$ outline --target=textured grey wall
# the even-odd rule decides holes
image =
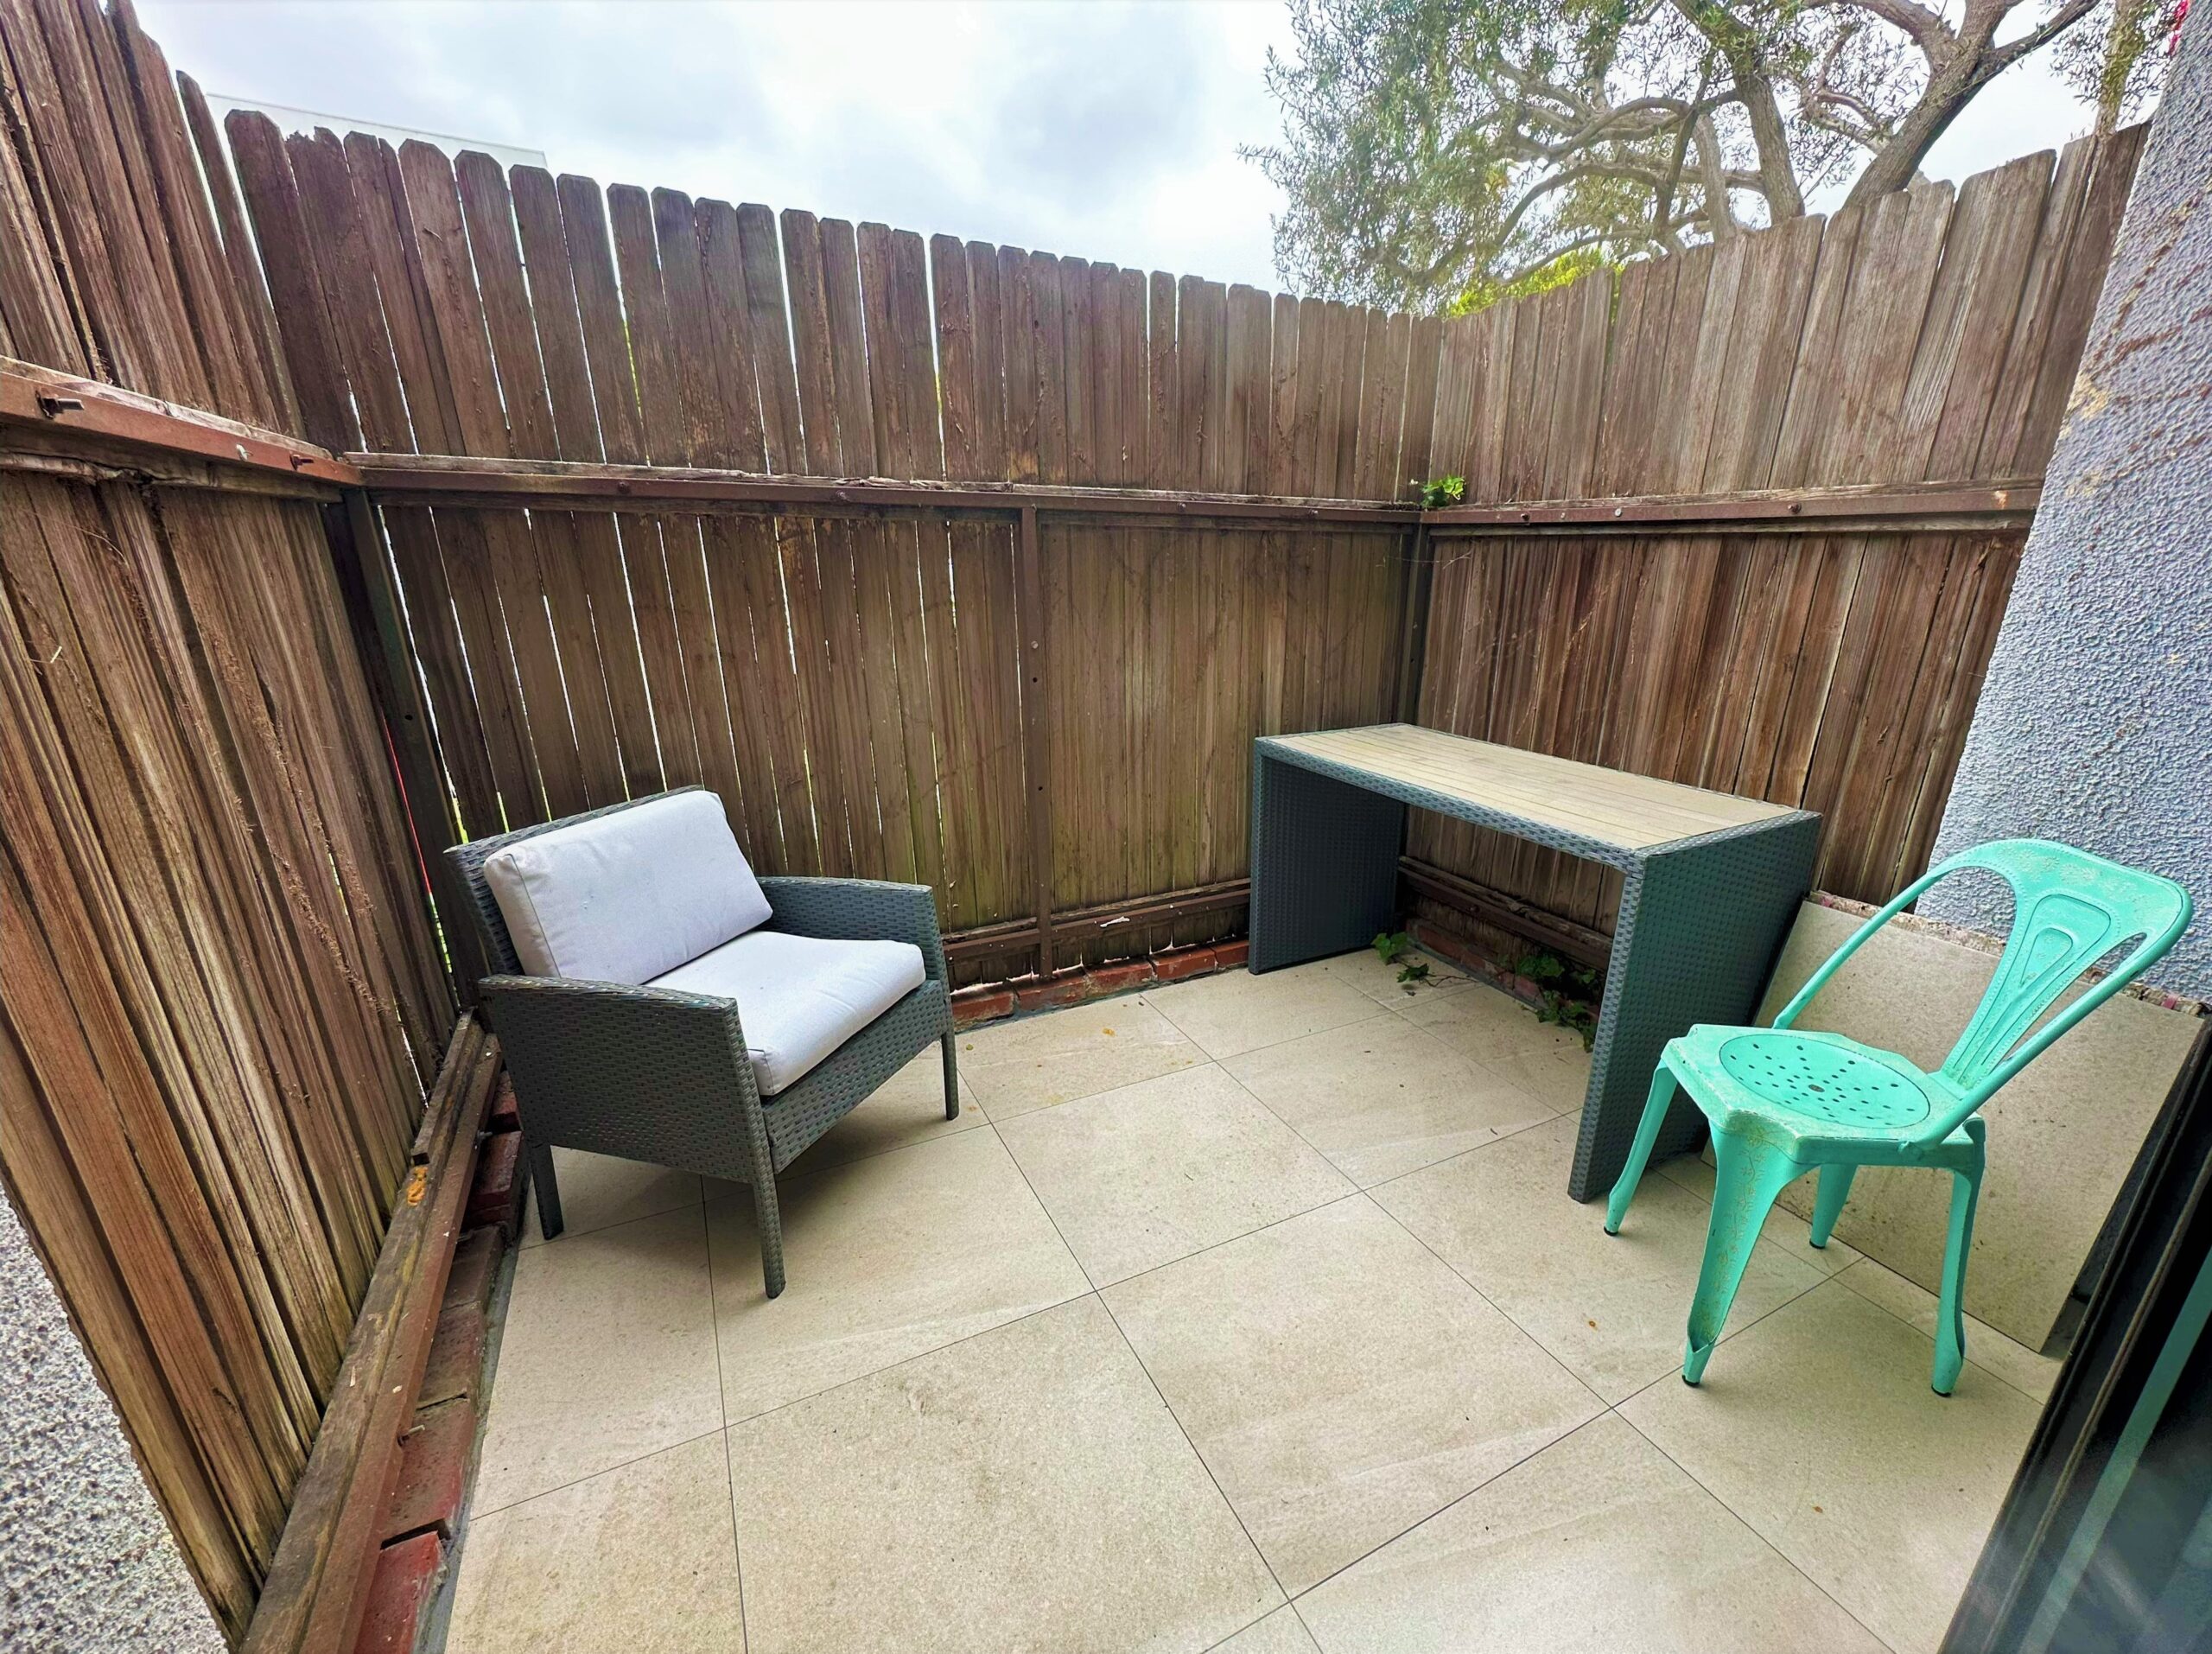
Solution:
[[[2149,976],[2160,987],[2196,997],[2212,997],[2212,15],[2190,19],[2137,176],[2072,399],[1938,837],[1936,858],[1993,837],[2031,836],[2058,839],[2180,881],[2197,903],[2194,926]],[[1923,912],[1987,930],[2002,917],[1979,906],[1975,881],[1956,880],[1930,893]]]
[[[225,1644],[141,1475],[113,1410],[11,1206],[0,1198],[0,1650],[57,1654],[129,1650],[159,1654],[221,1654]]]

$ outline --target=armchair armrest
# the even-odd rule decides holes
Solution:
[[[822,938],[902,941],[916,945],[923,952],[926,977],[943,983],[948,976],[933,893],[929,886],[872,881],[772,875],[759,881],[772,910],[772,927],[789,933]]]
[[[526,1129],[535,1141],[652,1161],[734,1178],[747,1178],[767,1149],[756,1081],[734,1001],[684,991],[563,978],[493,975],[480,983],[483,1002],[516,1083]]]

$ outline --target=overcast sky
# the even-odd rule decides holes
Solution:
[[[1279,118],[1262,78],[1267,49],[1290,45],[1281,0],[947,3],[654,3],[650,0],[489,4],[429,0],[139,0],[145,25],[207,92],[541,150],[555,170],[816,213],[1274,287],[1269,220],[1280,197],[1236,147],[1275,138]],[[2088,115],[2034,61],[1986,89],[1939,144],[1928,169],[1954,179],[2087,130]]]

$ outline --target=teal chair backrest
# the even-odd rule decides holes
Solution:
[[[1859,929],[1812,976],[1775,1020],[1777,1027],[1789,1027],[1804,1006],[1861,944],[1938,881],[1967,868],[1982,868],[2003,877],[2013,894],[2013,923],[1993,980],[1938,1073],[1961,1093],[1961,1103],[1912,1135],[1920,1142],[1940,1142],[2047,1046],[2164,954],[2187,927],[2194,909],[2187,891],[2171,880],[2116,863],[2062,843],[2037,840],[1994,841],[1962,852],[1922,875]],[[2136,944],[2119,964],[2038,1029],[2035,1025],[2085,969],[2130,940]]]

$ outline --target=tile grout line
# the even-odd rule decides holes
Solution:
[[[561,1492],[683,1447],[693,1445],[710,1434],[727,1435],[732,1430],[840,1390],[946,1349],[950,1349],[1001,1329],[1050,1312],[1096,1294],[1097,1289],[1094,1287],[1049,1304],[1041,1305],[1004,1320],[925,1350],[918,1352],[865,1372],[855,1374],[804,1396],[797,1396],[733,1422],[729,1420],[727,1408],[721,1395],[720,1383],[719,1313],[709,1309],[716,1334],[717,1396],[718,1409],[724,1422],[713,1431],[687,1437],[647,1451],[488,1510],[470,1509],[472,1517],[511,1511],[553,1493]],[[624,1220],[621,1224],[610,1225],[591,1233],[602,1234],[648,1219],[641,1218]],[[1088,1282],[1089,1276],[1070,1247],[1069,1255]],[[713,1270],[709,1247],[709,1289],[712,1291]],[[671,1214],[668,1211],[650,1216],[664,1218]],[[962,1136],[965,1133],[938,1134],[941,1136]],[[923,1144],[906,1144],[901,1148],[918,1148]],[[989,1122],[982,1123],[982,1129],[990,1129]],[[1013,1155],[1007,1150],[1008,1161],[1013,1161]],[[1051,1221],[1051,1215],[1047,1210],[1044,1214]],[[1043,1210],[1043,1203],[1039,1200],[1039,1210]],[[1014,1162],[1016,1170],[1020,1170],[1018,1162]],[[682,1208],[670,1208],[671,1212]]]
[[[1971,1355],[1963,1355],[1965,1363],[2029,1401],[2039,1409],[2048,1407],[2049,1396],[2038,1397],[1985,1364],[1974,1360]],[[1929,1338],[1932,1347],[1936,1340],[1934,1336],[1889,1305],[1847,1286],[1853,1295],[1882,1311],[1922,1335]],[[1893,1275],[1906,1284],[1922,1291],[1916,1284],[1862,1252],[1854,1261],[1834,1272],[1827,1279],[1840,1282],[1843,1277],[1861,1264],[1868,1264]],[[2037,1359],[2045,1359],[2039,1352],[2033,1352],[1986,1323],[1979,1323],[1990,1337],[2005,1339],[2024,1352]],[[1939,1299],[1937,1311],[1940,1323],[1941,1310]]]
[[[722,1427],[726,1434],[925,1358],[1096,1295],[1095,1288],[1039,1307],[937,1345],[910,1354],[865,1372],[854,1375],[804,1396],[797,1396]]]
[[[1291,1599],[1293,1606],[1333,1581],[1448,1512],[1511,1473],[1562,1444],[1610,1415],[1614,1409],[1608,1408],[1580,1422],[1552,1440],[1531,1450],[1400,1531],[1382,1541],[1310,1585]]]
[[[718,1426],[712,1429],[661,1446],[491,1509],[469,1508],[468,1515],[471,1523],[486,1517],[512,1513],[526,1505],[660,1456],[695,1445],[712,1436],[722,1435],[727,1427]]]
[[[1598,1394],[1552,1352],[1548,1347],[1523,1328],[1502,1309],[1496,1305],[1459,1271],[1454,1269],[1432,1249],[1425,1240],[1408,1228],[1392,1213],[1372,1199],[1369,1190],[1354,1185],[1346,1193],[1331,1200],[1246,1231],[1174,1259],[1166,1261],[1148,1269],[1109,1283],[1108,1287],[1094,1288],[1094,1295],[1097,1297],[1130,1352],[1146,1375],[1166,1410],[1201,1466],[1205,1469],[1242,1530],[1273,1578],[1279,1590],[1283,1592],[1286,1604],[1290,1606],[1300,1624],[1318,1649],[1320,1645],[1319,1640],[1298,1609],[1297,1605],[1300,1598],[1329,1579],[1381,1549],[1447,1510],[1465,1498],[1543,1452],[1564,1441],[1610,1410],[1603,1396]],[[1188,1432],[1173,1405],[1160,1390],[1156,1378],[1153,1376],[1141,1354],[1122,1327],[1106,1297],[1107,1290],[1142,1278],[1146,1275],[1171,1268],[1215,1250],[1222,1249],[1270,1230],[1312,1215],[1316,1212],[1331,1209],[1351,1200],[1363,1200],[1432,1256],[1456,1279],[1467,1287],[1479,1301],[1494,1310],[1528,1340],[1535,1349],[1550,1361],[1568,1381],[1582,1390],[1592,1401],[1598,1403],[1600,1411],[1582,1421],[1557,1436],[1503,1466],[1473,1487],[1465,1490],[1445,1505],[1417,1519],[1405,1529],[1380,1541],[1376,1544],[1330,1574],[1300,1593],[1294,1594],[1288,1592],[1282,1585],[1280,1576],[1276,1574],[1273,1564],[1251,1536],[1241,1514],[1215,1477],[1211,1466],[1207,1464],[1203,1454],[1190,1439]],[[1287,1121],[1284,1119],[1236,1076],[1227,1069],[1223,1059],[1211,1058],[1203,1066],[1217,1067],[1233,1083],[1272,1117],[1317,1154],[1323,1152],[1313,1145]],[[1550,1123],[1547,1121],[1540,1121],[1521,1129],[1534,1129],[1535,1126]],[[1491,1144],[1483,1144],[1465,1153],[1479,1152],[1479,1148],[1487,1148]],[[1232,1638],[1250,1628],[1249,1625],[1230,1634]],[[1503,1136],[1516,1134],[1503,1134],[1492,1142],[1502,1141]],[[1040,1206],[1045,1206],[1040,1194],[1037,1198]],[[1335,1167],[1333,1161],[1328,1162],[1343,1175],[1341,1168]],[[1271,1607],[1268,1613],[1271,1614],[1276,1610]],[[1015,1157],[1016,1166],[1020,1168],[1019,1159]],[[1086,1267],[1085,1275],[1089,1279],[1089,1272]],[[1070,1102],[1084,1100],[1070,1098]],[[1268,1615],[1263,1614],[1259,1618],[1265,1619]],[[1027,1182],[1026,1171],[1022,1174]],[[1550,1117],[1555,1119],[1559,1116],[1555,1115]],[[1135,1082],[1141,1085],[1148,1082]],[[1256,1625],[1258,1620],[1250,1623]],[[1300,1038],[1308,1037],[1301,1034]],[[1032,1193],[1035,1193],[1032,1185]]]
[[[1616,1404],[1608,1403],[1604,1396],[1597,1391],[1581,1375],[1567,1365],[1565,1360],[1545,1341],[1516,1320],[1511,1314],[1484,1291],[1481,1287],[1462,1270],[1459,1269],[1445,1257],[1421,1235],[1415,1231],[1394,1212],[1375,1198],[1375,1191],[1387,1186],[1388,1184],[1416,1175],[1420,1174],[1484,1151],[1507,1139],[1554,1123],[1563,1116],[1567,1111],[1563,1110],[1550,1116],[1545,1120],[1535,1122],[1526,1126],[1516,1128],[1514,1131],[1499,1134],[1489,1142],[1478,1144],[1460,1153],[1431,1163],[1427,1167],[1418,1167],[1393,1178],[1384,1180],[1372,1186],[1356,1186],[1354,1192],[1356,1195],[1365,1198],[1370,1206],[1435,1260],[1452,1275],[1469,1288],[1478,1300],[1495,1311],[1503,1319],[1558,1368],[1562,1374],[1581,1389],[1603,1409],[1609,1410]],[[1309,1147],[1313,1147],[1317,1154],[1323,1153],[1300,1133],[1295,1126],[1278,1114],[1267,1104],[1266,1100],[1248,1086],[1236,1075],[1226,1069],[1225,1066],[1217,1061],[1214,1066],[1222,1067],[1224,1073],[1243,1089],[1264,1110],[1268,1111],[1302,1142],[1307,1142]],[[1338,1201],[1325,1203],[1324,1206],[1309,1209],[1309,1211],[1323,1210],[1329,1206],[1342,1203]],[[1508,1080],[1503,1080],[1503,1083],[1520,1090],[1516,1083]],[[1548,1443],[1545,1446],[1554,1445],[1555,1441],[1566,1439],[1564,1435],[1554,1439],[1554,1443]],[[1224,1245],[1233,1244],[1233,1242],[1224,1241],[1217,1244]],[[1531,1096],[1532,1100],[1541,1102],[1524,1091],[1522,1094]],[[1488,1481],[1497,1479],[1494,1476],[1487,1479],[1483,1485],[1486,1485]],[[1694,1192],[1686,1190],[1685,1193],[1689,1193],[1695,1198]],[[1521,1462],[1525,1462],[1525,1459],[1515,1461],[1516,1465]],[[1173,1267],[1168,1264],[1162,1264],[1160,1268]],[[1541,1452],[1544,1448],[1537,1448],[1534,1452]],[[1287,1218],[1278,1221],[1287,1222],[1292,1219]],[[1514,1466],[1509,1465],[1506,1469],[1513,1469]],[[1295,1216],[1304,1216],[1307,1213],[1300,1213]],[[1256,1230],[1249,1232],[1257,1233],[1262,1231]],[[1402,1533],[1393,1537],[1402,1537]],[[1746,1323],[1746,1328],[1754,1323]],[[1640,1390],[1630,1394],[1642,1393]],[[1503,1474],[1504,1471],[1501,1470],[1497,1474]],[[1194,1256],[1200,1255],[1195,1253],[1189,1256]],[[1568,1431],[1566,1435],[1571,1435],[1573,1431]],[[1271,1225],[1263,1227],[1271,1227],[1275,1226]],[[1776,1308],[1783,1307],[1777,1304]],[[1210,1250],[1214,1249],[1209,1248],[1204,1250]],[[1404,1531],[1412,1531],[1409,1528]],[[1241,1236],[1234,1238],[1242,1239]],[[1173,1261],[1179,1263],[1182,1259]]]
[[[712,1432],[703,1432],[645,1451],[601,1468],[493,1506],[485,1507],[475,1503],[474,1485],[466,1508],[469,1520],[511,1511],[550,1495],[703,1440],[708,1434],[719,1434],[728,1427],[719,1423]],[[702,1229],[702,1258],[707,1275],[710,1331],[715,1333],[717,1373],[716,1407],[718,1415],[727,1419],[721,1390],[718,1322],[713,1305],[711,1248],[706,1237],[704,1203],[699,1208]],[[617,1230],[670,1217],[686,1209],[680,1206],[609,1224],[575,1237],[581,1239],[609,1234]],[[490,1370],[493,1388],[496,1390],[498,1359],[502,1352],[496,1352]],[[518,1267],[521,1262],[522,1248],[512,1252]],[[488,1428],[489,1415],[487,1408],[483,1428]],[[504,1316],[501,1327],[502,1342],[505,1328]],[[534,1252],[553,1243],[543,1243]]]
[[[1504,1132],[1496,1132],[1488,1142],[1478,1143],[1440,1159],[1368,1185],[1359,1184],[1330,1155],[1225,1065],[1225,1060],[1217,1059],[1212,1063],[1250,1098],[1351,1183],[1355,1190],[1363,1194],[1491,1148],[1506,1139],[1555,1122],[1561,1116],[1556,1113]],[[1497,1076],[1504,1084],[1541,1106],[1543,1102],[1514,1083]]]
[[[1895,1654],[1905,1654],[1867,1624],[1783,1551],[1743,1513],[1699,1478],[1617,1405],[1611,1411],[1626,1425],[1771,1554],[1830,1602],[1852,1622],[1859,1625],[1878,1644]]]
[[[1001,1147],[1038,1209],[1046,1218],[1057,1238],[1089,1286],[1088,1295],[1096,1296],[1102,1291],[1099,1284],[1081,1256],[1068,1240],[1049,1206],[1035,1188],[1019,1157],[1002,1136],[999,1138]]]
[[[797,1174],[801,1180],[848,1167],[861,1163],[946,1138],[959,1136],[992,1123],[979,1104],[963,1099],[963,1118],[973,1109],[976,1118],[964,1123],[955,1125],[949,1130],[931,1130],[911,1142],[893,1143],[855,1155],[848,1159],[809,1167]],[[786,1172],[793,1169],[787,1166]]]
[[[645,1212],[639,1212],[588,1229],[576,1229],[564,1223],[562,1234],[555,1238],[583,1239],[653,1218],[664,1217],[690,1206],[704,1205],[703,1176],[699,1176],[702,1189],[701,1195]],[[517,1246],[514,1250],[518,1256],[524,1252],[539,1252],[554,1243],[541,1239],[534,1244]],[[635,1164],[651,1164],[647,1162],[628,1162]]]
[[[1853,1252],[1852,1261],[1824,1274],[1824,1281],[1840,1282],[1863,1264],[1892,1275],[1916,1292],[1927,1290],[1879,1260],[1845,1242],[1837,1242]],[[1985,1362],[1976,1361],[1970,1354],[1966,1357],[1967,1363],[2040,1408],[2047,1404],[2048,1396],[2039,1397]],[[1934,1341],[1934,1335],[1889,1304],[1852,1288],[1853,1294]],[[2003,1340],[2033,1359],[2049,1359],[2040,1352],[2032,1350],[1986,1322],[1975,1321],[1975,1326],[1988,1337]],[[1664,1177],[1676,1187],[1710,1206],[1710,1199],[1692,1186],[1668,1174],[1663,1166],[1650,1167],[1650,1174]],[[1777,1202],[1773,1211],[1787,1213],[1793,1221],[1810,1223]],[[1787,1252],[1789,1249],[1762,1231],[1761,1238]]]
[[[1543,1340],[1522,1325],[1469,1276],[1441,1255],[1429,1242],[1369,1193],[1370,1204],[1444,1268],[1557,1366],[1563,1374],[1583,1390],[1604,1409],[1611,1405]]]
[[[1543,1339],[1520,1322],[1505,1307],[1489,1297],[1472,1278],[1446,1258],[1382,1203],[1377,1200],[1373,1203],[1424,1248],[1492,1307],[1518,1331],[1527,1337],[1591,1391],[1593,1396],[1611,1409],[1626,1403],[1679,1371],[1679,1367],[1670,1369],[1634,1390],[1619,1403],[1606,1403],[1604,1396],[1594,1390],[1586,1380],[1582,1379],[1580,1374],[1567,1367],[1564,1359],[1554,1352]],[[1751,1319],[1732,1331],[1724,1330],[1722,1336],[1716,1343],[1724,1342],[1745,1332],[1780,1310],[1798,1301],[1834,1278],[1831,1275],[1822,1277],[1774,1305],[1768,1310]],[[1491,1148],[1495,1144],[1483,1144],[1450,1158],[1455,1161]],[[1564,1115],[1554,1116],[1553,1121],[1537,1123],[1537,1126],[1523,1128],[1522,1131],[1536,1129],[1538,1126],[1554,1123]],[[1694,1191],[1683,1187],[1682,1192],[1694,1199],[1700,1199]],[[1760,1243],[1771,1245],[1772,1243],[1761,1237]],[[1439,1166],[1449,1164],[1448,1161],[1433,1163]],[[1704,1204],[1710,1209],[1711,1202],[1700,1200]],[[1402,1175],[1410,1177],[1418,1173],[1409,1173]],[[1362,1192],[1372,1195],[1372,1189]],[[1424,1167],[1419,1171],[1426,1171],[1433,1168]],[[1386,1186],[1379,1184],[1374,1186],[1379,1188]],[[1516,1132],[1510,1136],[1519,1136],[1521,1132]],[[1396,1181],[1401,1180],[1394,1179],[1388,1181]]]
[[[1375,1002],[1358,989],[1348,987],[1347,990],[1359,995],[1368,1002],[1370,1014],[1316,1028],[1310,1028],[1280,1040],[1268,1040],[1224,1056],[1217,1056],[1144,993],[1137,996],[1172,1027],[1183,1038],[1201,1052],[1208,1060],[1219,1063],[1263,1050],[1271,1049],[1320,1034],[1332,1033],[1393,1013],[1391,1008]]]
[[[1097,1295],[1099,1289],[1091,1283],[1089,1273],[1059,1231],[1052,1214],[1028,1183],[1010,1148],[1000,1139],[1000,1148],[1016,1171],[1039,1211],[1053,1226],[1055,1235],[1086,1282],[1086,1289],[1046,1304],[1040,1305],[975,1331],[847,1377],[803,1396],[796,1396],[724,1425],[726,1433],[933,1355]],[[996,1127],[986,1119],[981,1128],[996,1136]],[[938,1134],[939,1137],[967,1136],[963,1133]],[[906,1148],[921,1148],[924,1142],[902,1146]]]
[[[1480,1058],[1471,1055],[1445,1040],[1432,1028],[1413,1021],[1409,1007],[1386,1007],[1389,1011],[1409,1027],[1437,1041],[1459,1060],[1463,1061],[1541,1103],[1546,1101],[1516,1079],[1484,1061]],[[1576,1104],[1554,1111],[1554,1116],[1580,1109],[1583,1104]],[[1498,992],[1517,1007],[1522,1002],[1493,988],[1489,991]],[[1469,986],[1478,987],[1486,986],[1468,978]],[[1535,1012],[1525,1007],[1521,1008],[1533,1018]],[[1583,1054],[1589,1054],[1586,1049]]]
[[[728,1412],[721,1353],[720,1310],[715,1288],[714,1249],[704,1204],[704,1181],[702,1178],[701,1235],[707,1264],[709,1320],[715,1346],[717,1409],[722,1422],[717,1433],[731,1524],[733,1554],[740,1611],[741,1654],[749,1654],[749,1627],[747,1622],[741,1544],[734,1473],[731,1465]]]
[[[1196,1461],[1205,1475],[1255,1556],[1262,1563],[1282,1600],[1268,1609],[1268,1613],[1294,1601],[1291,1594],[1285,1588],[1274,1566],[1252,1535],[1243,1516],[1219,1482],[1210,1464],[1191,1438],[1187,1428],[1160,1389],[1160,1385],[1102,1293],[1096,1295],[1116,1332],[1138,1367]]]
[[[1141,1355],[1128,1337],[1105,1297],[1103,1290],[1094,1282],[1090,1296],[1096,1298],[1103,1312],[1108,1315],[1109,1322],[1123,1345],[1145,1377],[1165,1412],[1174,1425],[1193,1458],[1216,1490],[1217,1493],[1237,1525],[1255,1555],[1260,1560],[1285,1604],[1291,1601],[1290,1594],[1285,1590],[1273,1564],[1254,1539],[1242,1516],[1220,1485],[1211,1468],[1190,1437],[1188,1431],[1161,1390],[1156,1378],[1151,1372]],[[1075,1258],[1086,1280],[1092,1280],[1089,1269],[1060,1231],[1048,1206],[1029,1180],[1026,1169],[1022,1168],[1017,1157],[1007,1148],[1007,1153],[1024,1184],[1053,1226],[1063,1244]],[[1268,1612],[1271,1613],[1278,1604],[1271,1606]],[[1231,1635],[1241,1634],[1242,1627]]]
[[[1101,1295],[1144,1279],[1156,1274],[1333,1207],[1362,1196],[1365,1193],[1355,1186],[1321,1202],[1199,1248],[1093,1288]]]
[[[1373,1184],[1356,1185],[1363,1190],[1377,1188],[1489,1148],[1503,1140],[1552,1123],[1569,1110],[1555,1109],[1541,1117],[1503,1131],[1491,1128],[1491,1138],[1427,1163],[1376,1180]],[[1440,1047],[1450,1060],[1466,1065],[1539,1108],[1549,1108],[1551,1104],[1520,1083],[1455,1049],[1430,1031],[1400,1019],[1411,1032],[1424,1037]],[[1263,1097],[1226,1066],[1227,1059],[1217,1059],[1225,1072],[1286,1126],[1334,1166],[1337,1162],[1322,1148],[1309,1139],[1287,1117],[1274,1110]],[[1363,1022],[1341,1025],[1344,1028],[1365,1026]],[[1350,1180],[1352,1174],[1340,1167],[1337,1168]],[[1342,1030],[1320,1030],[1325,1033],[1335,1033]]]
[[[1084,1002],[1086,1006],[1092,1004],[1109,1004],[1116,999],[1128,999],[1130,1002],[1142,1005],[1161,1019],[1179,1038],[1198,1053],[1200,1060],[1189,1067],[1222,1066],[1230,1060],[1262,1051],[1274,1049],[1321,1034],[1330,1034],[1375,1021],[1385,1015],[1394,1016],[1414,1031],[1425,1034],[1440,1045],[1452,1059],[1465,1063],[1477,1069],[1499,1083],[1522,1093],[1540,1105],[1546,1105],[1545,1101],[1512,1078],[1452,1046],[1429,1029],[1410,1021],[1402,1008],[1386,1003],[1347,983],[1348,991],[1360,994],[1369,1002],[1370,1014],[1323,1027],[1312,1029],[1281,1040],[1270,1040],[1223,1056],[1217,1056],[1152,1000],[1151,995],[1160,990],[1156,988],[1131,990],[1125,994],[1105,996],[1100,1000]],[[1042,1114],[1054,1109],[1144,1084],[1188,1070],[1170,1068],[1159,1073],[1102,1088],[1097,1091],[1067,1097],[1008,1116],[1008,1120],[1021,1118],[1033,1114]],[[1077,1007],[1053,1007],[1039,1012],[1005,1021],[1041,1022],[1052,1016]],[[1484,986],[1471,977],[1459,977],[1459,981],[1470,988]],[[977,1067],[986,1070],[995,1067],[1014,1066],[1010,1062],[1003,1064],[980,1063]],[[979,1032],[995,1024],[982,1024],[969,1032]],[[1551,1118],[1567,1110],[1555,1110]],[[986,1122],[995,1125],[1001,1123],[991,1118]],[[1173,983],[1169,987],[1182,987],[1184,983]],[[1500,1136],[1514,1135],[1503,1132]],[[1516,1128],[1516,1131],[1528,1128]]]

